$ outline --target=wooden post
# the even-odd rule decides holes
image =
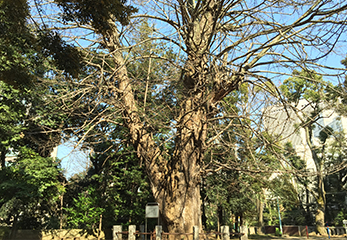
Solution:
[[[113,240],[122,240],[122,233],[121,235],[122,230],[122,226],[120,225],[114,225],[113,228]]]
[[[136,235],[135,237],[136,229],[136,225],[129,225],[128,240],[136,240]]]
[[[98,236],[97,240],[100,240],[101,239],[102,227],[102,216],[100,213],[99,220],[99,225],[98,232]]]
[[[199,240],[199,227],[197,226],[193,226],[193,240]]]
[[[229,226],[221,226],[222,240],[230,240],[230,235]]]
[[[155,231],[156,237],[155,235],[155,240],[162,240],[162,226],[158,225],[155,227]]]
[[[248,230],[247,226],[240,226],[240,233],[244,235],[242,235],[240,236],[240,240],[248,240]]]

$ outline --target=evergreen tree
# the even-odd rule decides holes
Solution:
[[[306,70],[299,72],[293,72],[296,76],[286,80],[281,87],[283,95],[291,108],[290,110],[297,120],[297,128],[303,132],[305,137],[303,142],[309,149],[312,159],[304,159],[306,162],[310,160],[313,162],[314,166],[312,173],[307,172],[307,177],[301,177],[297,178],[303,185],[308,193],[314,197],[316,205],[315,212],[315,222],[317,230],[320,234],[326,234],[325,228],[326,198],[326,191],[325,187],[326,177],[332,169],[324,168],[330,161],[328,157],[329,147],[329,142],[328,138],[334,134],[334,131],[331,127],[322,125],[320,121],[326,112],[333,109],[337,100],[335,94],[331,94],[334,87],[329,83],[323,81],[322,77],[312,71]],[[300,162],[297,158],[292,158],[292,166],[300,169],[297,170],[309,171],[305,168],[305,164]],[[304,98],[305,102],[300,101]],[[315,132],[319,132],[318,136]],[[309,213],[307,208],[307,213]]]
[[[57,227],[58,217],[57,209],[58,197],[64,190],[61,183],[63,179],[62,175],[57,163],[50,158],[45,158],[40,156],[32,150],[22,146],[20,153],[17,157],[15,162],[11,163],[4,169],[0,170],[0,218],[2,224],[12,225],[12,234],[18,229],[32,229],[53,228]]]
[[[54,85],[46,85],[47,81],[56,80],[63,77],[68,78],[80,70],[80,54],[76,49],[65,42],[54,32],[39,26],[31,17],[28,1],[18,0],[14,1],[0,1],[0,136],[1,175],[0,190],[0,201],[1,221],[6,224],[12,224],[13,233],[19,227],[27,229],[52,228],[57,227],[57,206],[58,196],[62,194],[63,190],[61,183],[64,179],[55,159],[50,158],[53,149],[60,144],[62,127],[67,119],[63,112],[57,107],[56,102],[52,101],[48,94],[58,95]],[[13,156],[12,162],[6,162],[6,156],[10,152]]]

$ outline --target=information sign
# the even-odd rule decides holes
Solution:
[[[145,213],[145,217],[148,218],[159,218],[159,207],[158,203],[148,203],[146,206]]]

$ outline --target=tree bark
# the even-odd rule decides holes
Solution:
[[[315,220],[317,231],[318,232],[322,235],[327,235],[327,232],[325,226],[325,216],[326,198],[324,184],[323,180],[323,176],[318,175],[320,176],[316,177],[318,178],[316,202],[317,202],[317,210],[315,216]]]
[[[205,111],[193,97],[186,101],[181,111],[181,115],[178,120],[178,125],[175,149],[172,158],[169,160],[167,168],[168,172],[165,184],[163,212],[164,218],[169,231],[176,232],[191,232],[194,225],[202,228],[201,217],[201,208],[200,187],[201,177],[200,173],[201,167],[201,163],[203,156],[203,146],[206,136],[206,116]],[[200,96],[198,94],[194,96]]]
[[[264,223],[263,218],[264,204],[262,200],[262,194],[258,194],[256,201],[257,213],[257,218],[258,222],[257,225],[258,229],[257,230],[257,234],[264,234],[263,231]]]
[[[327,232],[325,226],[325,208],[325,204],[323,204],[323,201],[318,201],[317,204],[318,204],[317,209],[315,216],[315,221],[318,234],[319,232],[322,235],[327,235]]]

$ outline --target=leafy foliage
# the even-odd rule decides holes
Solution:
[[[63,19],[65,21],[71,21],[76,19],[83,24],[91,22],[92,26],[100,32],[103,33],[110,29],[110,25],[109,20],[114,18],[122,24],[125,25],[129,23],[129,16],[133,13],[137,11],[135,7],[125,5],[128,0],[104,0],[100,1],[88,0],[79,0],[75,1],[65,0],[56,0],[58,6],[62,7],[64,12]]]
[[[32,86],[41,82],[41,78],[47,73],[47,67],[53,68],[53,64],[57,66],[59,70],[65,71],[65,73],[76,77],[80,70],[82,61],[81,54],[72,46],[63,41],[59,35],[55,32],[41,29],[36,25],[28,25],[28,19],[30,15],[28,3],[26,0],[16,0],[14,1],[0,1],[0,76],[0,80],[21,89]]]
[[[94,229],[97,229],[99,220],[105,210],[104,208],[100,206],[100,200],[97,193],[95,195],[95,190],[92,186],[88,186],[86,191],[78,194],[78,197],[73,199],[73,207],[67,208],[67,220],[70,228]]]
[[[128,147],[118,151],[112,143],[112,142],[105,140],[94,146],[94,153],[90,160],[92,164],[85,177],[75,181],[71,179],[65,195],[65,200],[67,219],[66,227],[73,227],[85,229],[87,232],[91,229],[97,230],[101,214],[104,229],[111,228],[115,223],[124,225],[133,224],[139,225],[143,223],[145,206],[147,202],[153,201],[151,195],[148,181],[142,169],[134,152]],[[114,137],[122,132],[114,131]]]
[[[2,223],[10,224],[14,224],[24,229],[35,229],[43,227],[48,227],[47,225],[51,218],[57,217],[56,212],[58,195],[64,190],[60,182],[61,178],[60,171],[57,164],[50,158],[45,158],[40,156],[30,149],[23,147],[20,151],[17,161],[0,171],[0,212]]]
[[[24,0],[17,0],[15,1],[0,1],[0,57],[0,80],[11,84],[17,87],[28,85],[33,81],[33,73],[37,72],[40,68],[42,61],[39,56],[36,55],[34,40],[34,38],[26,24],[26,20],[29,14],[28,2]]]
[[[73,46],[66,43],[56,32],[48,31],[41,31],[38,36],[38,45],[42,47],[41,51],[42,53],[42,57],[45,58],[52,59],[53,64],[58,68],[56,69],[63,71],[65,75],[70,75],[75,78],[80,74],[83,66],[82,55],[77,48]]]
[[[0,82],[0,128],[1,132],[0,137],[0,151],[5,154],[9,151],[10,147],[14,147],[14,144],[21,138],[21,134],[24,129],[22,123],[25,113],[25,106],[21,97],[19,90],[16,90],[11,86],[1,81]]]
[[[324,227],[326,208],[328,206],[326,190],[327,184],[327,175],[335,173],[333,165],[340,170],[338,165],[334,165],[334,158],[342,157],[341,152],[344,147],[340,144],[345,141],[338,137],[338,129],[333,129],[331,125],[326,125],[323,120],[327,112],[330,111],[330,119],[336,109],[338,100],[338,96],[333,93],[334,88],[331,83],[323,81],[322,77],[311,71],[304,70],[300,72],[294,72],[297,77],[290,78],[285,81],[281,87],[283,95],[292,107],[297,108],[302,112],[294,114],[298,121],[298,126],[305,134],[304,140],[300,143],[308,146],[311,157],[311,159],[306,158],[302,160],[293,153],[295,151],[291,145],[287,143],[287,158],[293,167],[301,173],[296,174],[296,179],[303,187],[304,197],[306,194],[306,200],[303,200],[305,208],[307,221],[313,218],[310,217],[311,212],[315,212],[315,219],[318,231],[324,235]],[[313,163],[313,171],[309,172],[306,165],[303,161],[310,161]],[[308,194],[314,197],[315,201],[314,203],[308,201]],[[338,117],[334,120],[338,122]],[[302,104],[298,105],[301,100]],[[302,99],[306,100],[303,103]]]

